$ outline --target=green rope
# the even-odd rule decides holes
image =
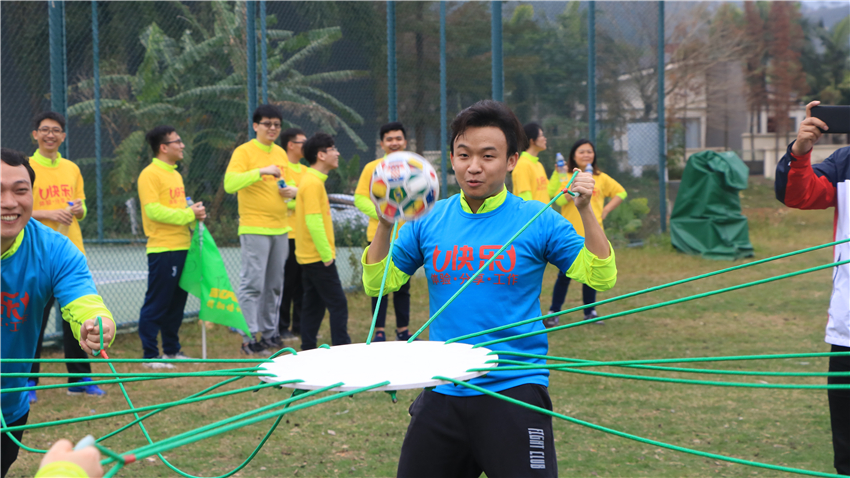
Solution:
[[[850,259],[844,261],[836,262],[773,277],[704,293],[642,307],[621,312],[550,328],[483,342],[474,345],[473,348],[484,347],[495,344],[553,332],[598,321],[637,313],[707,297],[766,283],[809,273],[850,263]],[[533,320],[540,320],[539,317]]]
[[[166,373],[164,374],[155,372],[133,373],[128,373],[124,376],[131,377],[153,377],[165,375],[169,378],[184,378],[218,376],[255,376],[257,372],[250,372],[253,368],[248,369],[232,369],[233,371],[229,371],[221,370],[179,373]],[[54,373],[34,373],[30,374],[24,373],[14,373],[2,374],[8,378],[47,377],[71,378],[90,377],[111,377],[115,375],[107,373],[93,373],[89,374],[83,373],[64,373],[56,372]],[[79,385],[79,383],[72,383],[71,385]]]
[[[398,227],[398,222],[394,222],[393,228],[392,230],[388,255],[386,258],[386,263],[382,279],[378,297],[369,332],[366,341],[368,346],[371,342],[380,308],[381,302],[383,298],[386,281],[390,268],[396,235]]]
[[[542,364],[534,365],[526,362],[507,360],[500,360],[499,363],[507,363],[518,364],[496,368],[497,371],[535,370],[544,369],[613,378],[619,378],[659,382],[685,384],[731,387],[754,388],[785,389],[850,389],[850,384],[812,385],[772,384],[757,384],[742,382],[728,382],[682,379],[648,376],[621,374],[575,369],[567,365],[550,364],[546,365]],[[493,372],[494,368],[471,368],[469,372],[488,371]]]
[[[408,342],[413,342],[466,288],[470,286],[477,277],[503,252],[541,215],[545,212],[569,189],[577,174],[573,174],[573,176],[563,190],[562,190],[543,208],[539,211],[518,231],[485,263],[463,284],[459,290],[455,293],[430,317],[426,323],[409,338]],[[570,195],[575,195],[571,191]]]
[[[813,471],[755,462],[686,448],[622,432],[571,417],[543,408],[531,405],[521,401],[496,393],[478,386],[443,376],[434,376],[435,380],[447,381],[479,392],[526,408],[531,410],[576,424],[624,438],[630,439],[638,442],[698,456],[751,466],[780,471],[820,477],[840,478],[840,475]]]
[[[634,292],[561,311],[481,331],[450,339],[445,343],[452,343],[488,334],[558,316],[563,315],[590,307],[595,307],[606,304],[675,286],[702,279],[726,273],[809,252],[849,242],[850,239],[844,239],[775,256],[731,267],[660,285]]]
[[[598,362],[607,366],[632,365],[644,364],[677,363],[709,362],[730,361],[768,360],[775,359],[822,358],[824,357],[843,356],[850,356],[850,352],[811,352],[805,353],[730,356],[708,357],[698,357],[663,359],[648,359],[621,361]],[[509,355],[548,360],[567,361],[572,361],[577,359],[503,350],[491,352],[489,355]],[[575,364],[574,367],[590,366],[594,366],[594,364]]]
[[[61,384],[41,385],[33,387],[20,387],[4,389],[0,389],[0,393],[22,392],[32,390],[41,390],[72,387],[80,385],[77,383],[63,383]],[[122,383],[161,380],[173,378],[167,374],[162,374],[166,376],[159,377],[141,378],[118,379],[108,380],[100,380],[88,382],[88,385],[118,384]],[[229,376],[229,374],[221,376]],[[240,376],[239,378],[244,378]]]
[[[200,363],[204,364],[213,363],[264,363],[271,362],[270,357],[261,359],[155,359],[130,359],[110,358],[109,360],[114,363],[135,363],[139,364],[148,363]],[[95,362],[100,363],[104,360],[102,358],[72,359],[67,359],[63,358],[59,359],[24,359],[2,358],[0,363],[93,363]],[[295,351],[290,348],[285,348],[280,351]]]

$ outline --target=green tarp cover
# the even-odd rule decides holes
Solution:
[[[747,188],[748,168],[734,152],[703,151],[690,156],[686,165],[670,220],[670,227],[672,244],[678,251],[717,260],[732,260],[753,256],[753,248],[749,239],[747,218],[741,214],[739,191]]]

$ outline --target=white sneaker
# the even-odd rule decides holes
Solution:
[[[145,362],[142,366],[153,369],[174,369],[175,367],[173,364],[165,362]],[[171,357],[164,357],[169,359]],[[158,358],[163,358],[163,357],[155,357]]]
[[[172,355],[166,354],[163,355],[162,358],[167,359],[179,359],[190,360],[195,359],[186,355],[181,351],[177,353]]]

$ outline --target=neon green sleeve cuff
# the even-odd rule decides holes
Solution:
[[[547,192],[550,198],[554,198],[558,193],[561,188],[560,185],[560,178],[559,174],[556,169],[551,176],[547,185]]]
[[[322,262],[328,262],[334,259],[333,255],[325,230],[324,222],[321,214],[307,214],[305,219],[308,230]]]
[[[379,220],[379,219],[375,205],[370,198],[359,194],[354,194],[354,203],[357,208],[362,212],[372,219]]]
[[[173,208],[169,208],[159,203],[150,203],[145,205],[145,212],[150,219],[157,222],[182,226],[189,224],[195,220],[195,215],[191,208],[186,208],[181,209]]]
[[[49,463],[38,470],[34,478],[89,478],[89,477],[82,467],[74,463],[66,461],[56,461],[58,462]]]
[[[625,191],[618,193],[614,196],[619,197],[624,200],[627,198],[627,192]]]
[[[363,271],[362,276],[362,280],[366,294],[371,297],[378,297],[380,293],[380,287],[386,265],[386,257],[378,263],[372,264],[367,264],[366,261],[369,246],[364,251],[361,257],[361,263]],[[410,276],[399,269],[390,260],[390,267],[384,289],[384,294],[397,291],[409,280]]]
[[[224,188],[227,193],[232,194],[261,180],[261,174],[259,173],[259,169],[252,170],[241,173],[231,172],[226,172],[224,180]]]
[[[566,276],[577,281],[587,285],[598,291],[605,291],[613,288],[616,283],[617,273],[614,250],[609,241],[610,256],[605,259],[600,259],[585,247],[582,248],[575,260],[566,273]]]
[[[287,204],[287,208],[294,211],[296,208],[296,201],[293,199],[285,203]]]
[[[112,314],[106,307],[101,296],[92,294],[80,297],[61,308],[62,318],[69,323],[72,331],[76,340],[80,341],[80,329],[84,322],[90,319],[95,319],[99,316],[104,320],[110,320],[115,324]],[[114,335],[109,345],[114,341],[115,337]]]
[[[87,211],[88,212],[85,200],[84,198],[82,201],[81,199],[82,210],[83,208],[83,213],[82,217],[77,220],[80,221],[81,221],[85,219],[87,215]]]
[[[532,192],[530,191],[524,191],[519,194],[519,197],[525,201],[528,201],[532,199]]]

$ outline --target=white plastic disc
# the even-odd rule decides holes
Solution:
[[[410,343],[402,341],[374,342],[368,345],[362,343],[309,350],[293,355],[283,355],[274,359],[274,363],[261,364],[260,370],[269,372],[276,375],[260,377],[263,381],[272,382],[296,380],[303,382],[282,384],[284,387],[313,390],[341,382],[345,384],[330,390],[334,391],[348,391],[387,381],[389,385],[371,390],[376,391],[403,390],[436,386],[452,382],[434,380],[433,376],[443,376],[463,381],[480,376],[487,372],[467,371],[473,368],[495,368],[498,364],[486,362],[499,358],[485,348],[473,348],[469,344],[432,341],[417,341]]]

